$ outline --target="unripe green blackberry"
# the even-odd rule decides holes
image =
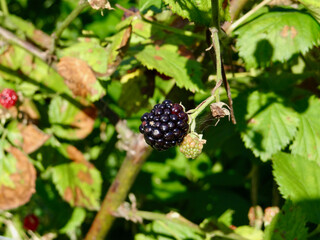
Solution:
[[[180,145],[180,150],[187,158],[191,158],[194,159],[200,155],[202,151],[203,147],[203,146],[206,142],[206,140],[202,139],[199,135],[193,132],[194,133],[190,133],[186,136],[185,136],[183,141]]]
[[[173,103],[169,100],[165,100],[160,104],[156,104],[150,113],[145,113],[141,118],[142,123],[139,128],[140,132],[144,135],[145,141],[152,147],[157,150],[162,151],[181,143],[184,137],[187,133],[189,129],[188,120],[188,115],[184,111],[183,107],[177,103]]]

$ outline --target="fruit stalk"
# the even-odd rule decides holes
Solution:
[[[211,22],[212,27],[218,29],[216,30],[220,31],[220,20],[219,5],[219,1],[215,0],[211,0],[212,19],[212,24]]]
[[[211,32],[211,42],[210,47],[206,50],[210,52],[213,59],[213,55],[215,55],[217,76],[216,83],[215,87],[213,88],[211,92],[211,96],[209,97],[201,103],[199,104],[197,108],[193,110],[189,116],[190,118],[191,131],[194,131],[195,127],[195,120],[198,115],[209,105],[216,99],[217,102],[221,101],[220,100],[220,94],[218,90],[222,83],[222,66],[220,48],[219,38],[218,33],[218,29],[214,27],[210,28],[209,27],[209,32]],[[213,47],[214,53],[211,52]]]
[[[193,132],[195,128],[195,120],[198,115],[209,105],[216,99],[216,101],[220,101],[220,95],[218,90],[221,85],[222,81],[222,72],[221,68],[222,68],[220,48],[219,37],[220,26],[219,1],[211,0],[212,14],[212,27],[207,30],[206,37],[209,47],[205,50],[209,52],[214,62],[214,55],[216,59],[216,68],[217,76],[216,83],[215,87],[211,90],[211,96],[198,105],[196,109],[189,111],[191,114],[189,115],[190,119],[191,132]],[[215,51],[213,53],[212,47]]]

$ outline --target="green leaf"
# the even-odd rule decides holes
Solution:
[[[137,235],[136,233],[134,240],[156,240],[155,236],[150,235],[148,236],[144,234],[140,233],[138,233]]]
[[[201,240],[205,239],[199,234],[199,232],[190,227],[169,221],[164,222],[162,221],[153,221],[152,223],[148,224],[145,228],[144,234],[141,234],[136,237],[135,236],[135,240],[147,240],[151,239],[162,240],[171,240],[176,239],[183,240],[187,240],[191,239],[196,240]]]
[[[211,6],[211,0],[200,0],[202,1],[194,0],[164,0],[165,3],[169,5],[172,11],[177,14],[184,18],[186,18],[193,22],[206,26],[210,27],[212,17]],[[223,20],[229,21],[230,19],[229,5],[229,1],[221,0],[219,0],[220,12],[220,17]]]
[[[69,220],[65,226],[61,229],[60,230],[61,233],[67,233],[71,234],[75,232],[81,225],[85,219],[86,215],[86,213],[85,209],[78,207],[76,207],[73,211],[71,218]]]
[[[17,146],[21,146],[23,141],[23,139],[21,133],[21,132],[18,128],[18,121],[12,121],[8,124],[7,129],[7,137],[9,141],[10,141],[12,145]]]
[[[131,31],[128,31],[128,26],[124,26],[124,28],[116,34],[115,34],[109,39],[113,42],[110,44],[109,44],[107,48],[106,48],[108,56],[108,65],[111,65],[116,59],[119,53],[119,50],[122,46],[123,48],[129,39]]]
[[[305,6],[313,16],[320,23],[320,2],[317,0],[299,0],[299,2],[301,2],[304,6],[305,4]]]
[[[319,224],[320,222],[320,165],[313,161],[309,161],[306,157],[296,155],[292,155],[287,153],[279,153],[273,157],[273,164],[274,172],[275,179],[279,186],[279,189],[284,198],[290,198],[292,202],[301,206],[303,210],[309,221]]]
[[[95,71],[101,73],[105,73],[107,70],[107,65],[108,57],[106,49],[100,46],[98,39],[92,38],[86,38],[81,41],[81,42],[74,44],[70,47],[66,48],[60,53],[60,57],[65,56],[75,57],[87,62],[88,65]]]
[[[17,87],[24,95],[28,96],[32,96],[38,89],[45,93],[62,93],[71,94],[69,90],[65,84],[61,76],[54,70],[41,60],[34,57],[23,49],[17,46],[10,46],[8,50],[4,54],[0,55],[0,74],[4,79],[11,80],[15,82],[20,83]]]
[[[293,239],[297,239],[302,240],[307,239],[307,233],[308,231],[305,225],[306,225],[305,216],[302,210],[299,206],[293,204],[287,200],[285,204],[282,208],[280,212],[274,217],[270,225],[265,230],[264,240],[274,240]]]
[[[62,138],[69,139],[76,139],[76,140],[84,138],[91,133],[96,116],[96,109],[92,107],[85,108],[79,104],[76,100],[71,101],[71,99],[67,100],[61,97],[54,97],[50,103],[48,112],[49,120],[52,125],[52,129],[55,135]]]
[[[128,116],[139,111],[142,107],[146,107],[148,104],[148,96],[147,92],[148,88],[152,93],[154,86],[148,86],[148,82],[149,82],[145,73],[139,70],[135,71],[126,75],[122,78],[124,83],[122,85],[122,89],[120,97],[118,101],[120,107],[125,110]]]
[[[290,148],[293,154],[297,154],[300,155],[305,156],[310,160],[314,160],[320,163],[320,124],[319,119],[320,107],[320,103],[319,99],[313,96],[309,98],[308,103],[308,107],[305,111],[300,114],[300,122],[298,126],[298,131],[295,138],[293,143]]]
[[[177,14],[184,18],[186,18],[199,24],[207,26],[210,26],[211,20],[211,0],[204,0],[200,1],[192,0],[164,0],[165,3],[169,5],[172,11]]]
[[[268,66],[272,62],[278,61],[283,62],[290,59],[294,55],[300,53],[305,53],[315,45],[320,45],[320,25],[308,14],[298,11],[290,9],[280,11],[275,11],[263,14],[251,21],[243,25],[234,32],[238,35],[237,46],[240,56],[243,57],[248,68],[263,67]]]
[[[144,13],[148,11],[147,10],[151,9],[152,11],[155,7],[157,9],[161,9],[162,1],[160,0],[139,0],[139,8],[140,12]]]
[[[232,225],[232,221],[233,217],[232,217],[234,213],[234,210],[229,209],[227,210],[218,218],[218,222],[222,223],[227,226],[230,227],[228,226]]]
[[[256,91],[251,93],[247,100],[247,112],[245,118],[245,122],[239,122],[239,126],[242,131],[241,135],[246,147],[252,150],[255,156],[259,157],[264,161],[270,159],[273,154],[279,151],[286,146],[295,135],[299,121],[297,114],[291,109],[285,106],[281,99],[280,99],[275,95],[271,93],[263,93]]]
[[[233,231],[237,234],[243,237],[247,240],[264,240],[263,236],[263,232],[260,229],[256,229],[252,227],[248,226],[239,226]]]
[[[16,31],[18,35],[26,35],[23,37],[30,39],[42,48],[48,48],[48,46],[51,46],[53,39],[48,35],[35,27],[32,23],[21,18],[15,15],[9,15],[4,19],[3,24],[0,18],[0,21],[1,25],[2,25],[14,32],[15,31]]]
[[[60,164],[51,168],[51,172],[53,181],[59,193],[65,201],[66,201],[72,206],[79,206],[84,207],[90,210],[98,210],[99,206],[100,206],[99,202],[101,191],[101,176],[99,171],[91,165],[89,167],[85,164],[74,162],[70,163]]]
[[[12,188],[15,188],[15,185],[12,179],[11,180],[11,175],[17,172],[16,166],[17,162],[15,158],[10,154],[8,155],[4,155],[3,150],[3,149],[1,149],[0,160],[0,186],[4,186]]]
[[[185,88],[193,92],[203,89],[203,85],[201,81],[201,65],[196,61],[179,55],[178,50],[178,46],[165,44],[161,46],[145,45],[139,48],[135,56],[139,61],[149,69],[156,69],[158,72],[174,78],[176,81],[177,86]]]

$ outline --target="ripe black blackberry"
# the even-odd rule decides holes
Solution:
[[[169,148],[181,143],[184,137],[187,133],[189,128],[188,121],[188,115],[184,111],[183,107],[177,103],[173,103],[169,100],[165,100],[160,104],[156,104],[150,113],[145,113],[141,118],[142,123],[139,128],[140,132],[144,135],[145,140],[150,146],[159,151],[163,151]]]

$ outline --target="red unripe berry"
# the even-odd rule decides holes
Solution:
[[[34,232],[37,228],[39,224],[39,220],[38,217],[33,214],[31,214],[27,215],[24,219],[23,226],[26,230],[30,230]]]
[[[8,109],[9,108],[15,105],[18,99],[18,96],[15,91],[11,89],[5,88],[0,94],[0,103],[3,107]]]

